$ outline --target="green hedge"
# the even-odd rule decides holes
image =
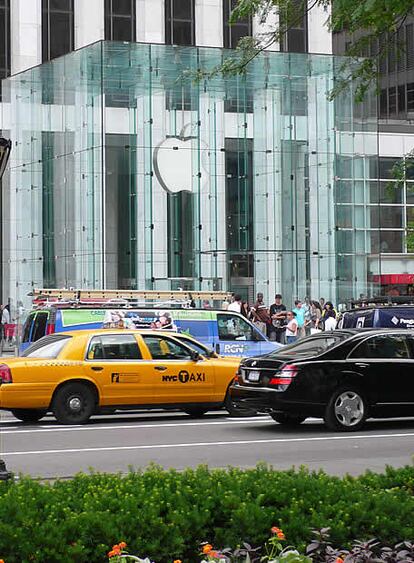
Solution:
[[[312,528],[331,527],[331,539],[335,545],[345,545],[353,539],[367,539],[375,536],[390,543],[405,539],[414,539],[414,468],[389,469],[383,474],[368,473],[358,478],[338,478],[305,470],[277,471],[263,465],[251,470],[230,469],[224,470],[210,470],[204,466],[179,473],[151,467],[143,472],[132,472],[126,476],[106,474],[79,475],[71,481],[58,481],[48,486],[24,477],[16,483],[0,483],[0,556],[8,563],[38,562],[47,563],[106,561],[105,554],[114,543],[126,540],[130,552],[150,557],[158,563],[181,559],[187,563],[196,560],[198,544],[206,540],[218,547],[237,546],[242,540],[258,546],[269,537],[269,527],[276,525],[283,529],[289,543],[302,548],[309,539]]]

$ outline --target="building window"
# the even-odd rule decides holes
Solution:
[[[195,45],[195,0],[165,0],[165,38],[166,44],[181,45]]]
[[[406,68],[409,69],[414,67],[414,25],[412,23],[405,25],[406,42],[405,46],[406,64]]]
[[[223,0],[223,21],[224,43],[224,47],[234,49],[236,48],[240,39],[244,37],[252,35],[252,18],[242,19],[238,20],[235,24],[229,26],[229,19],[232,11],[235,7],[237,3],[237,0]]]
[[[414,83],[408,83],[407,86],[407,111],[409,112],[413,112],[414,110]]]
[[[399,85],[398,88],[398,112],[401,113],[406,113],[406,86],[404,85]]]
[[[74,48],[74,0],[42,0],[42,58],[43,62],[48,61],[72,51]]]
[[[10,0],[0,0],[0,80],[10,75]],[[0,87],[1,89],[1,82]]]
[[[395,115],[397,111],[397,98],[396,89],[395,87],[391,87],[388,91],[388,104],[389,114],[391,115]]]
[[[281,50],[285,52],[297,52],[302,53],[307,52],[308,48],[307,16],[306,7],[307,3],[302,0],[294,0],[293,3],[295,5],[294,12],[290,17],[291,22],[281,42]],[[282,26],[283,24],[283,17],[282,19]]]
[[[136,42],[136,23],[135,0],[105,0],[105,40],[123,41]]]

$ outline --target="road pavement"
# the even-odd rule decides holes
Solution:
[[[9,470],[42,478],[70,477],[80,471],[88,472],[92,469],[102,472],[127,472],[130,467],[143,468],[154,462],[166,468],[182,469],[204,464],[214,467],[236,466],[243,468],[253,467],[263,460],[279,470],[304,465],[313,470],[322,469],[331,474],[342,475],[346,473],[357,475],[367,470],[382,471],[387,464],[397,467],[411,463],[414,452],[414,419],[369,421],[363,431],[352,433],[335,433],[327,431],[320,419],[310,419],[294,430],[284,428],[266,416],[247,418],[232,418],[223,411],[209,413],[197,420],[179,412],[146,411],[94,417],[90,424],[82,426],[61,426],[51,417],[46,417],[36,424],[23,424],[6,412],[0,413],[0,457],[4,459]]]

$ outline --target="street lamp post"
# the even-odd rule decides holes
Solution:
[[[8,162],[11,150],[12,144],[10,140],[0,137],[0,180],[2,178]],[[0,481],[6,481],[12,479],[12,473],[7,470],[4,460],[0,459]]]

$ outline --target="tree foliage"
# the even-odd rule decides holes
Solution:
[[[350,81],[354,81],[357,98],[362,99],[367,91],[378,78],[378,67],[381,60],[386,58],[391,50],[395,51],[399,57],[404,55],[404,45],[399,43],[399,32],[408,17],[414,14],[414,0],[238,0],[228,23],[233,24],[242,19],[255,17],[259,22],[265,23],[272,14],[276,15],[274,27],[254,37],[245,37],[240,41],[235,53],[226,57],[221,65],[208,72],[199,71],[201,76],[216,74],[228,75],[244,73],[249,62],[265,49],[276,43],[281,43],[287,31],[303,18],[303,14],[321,7],[326,13],[325,25],[333,33],[346,33],[349,59],[342,68],[342,78],[338,80],[334,89],[331,93],[331,97],[337,95]]]

